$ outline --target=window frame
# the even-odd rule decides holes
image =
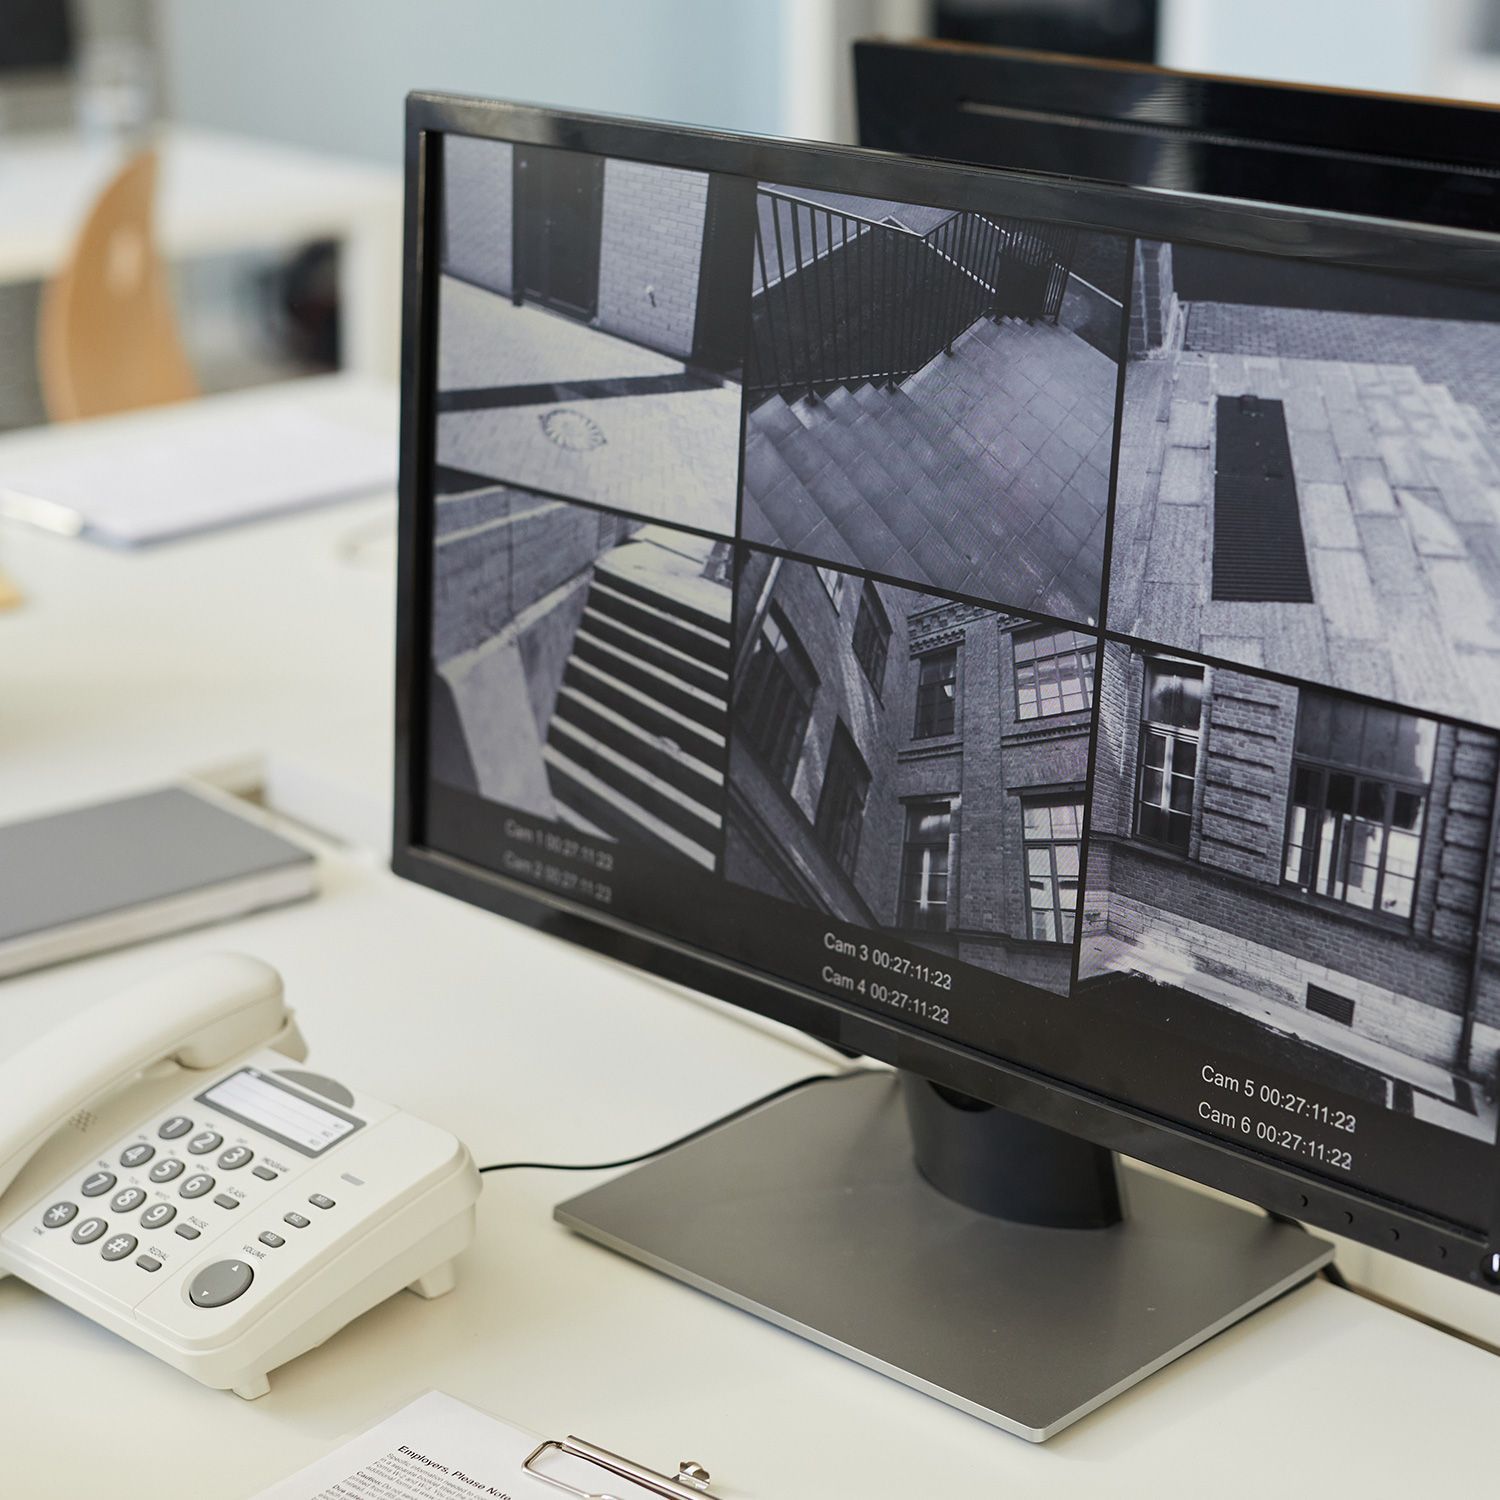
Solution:
[[[1432,724],[1434,762],[1425,781],[1335,758],[1332,754],[1312,754],[1299,747],[1308,698],[1321,697],[1338,704],[1340,696],[1307,687],[1299,691],[1297,719],[1290,762],[1285,825],[1281,850],[1281,888],[1306,903],[1360,920],[1403,931],[1413,931],[1423,886],[1422,863],[1431,829],[1432,796],[1439,723],[1426,715],[1393,710],[1398,716]],[[1318,888],[1321,865],[1321,822],[1327,811],[1329,784],[1334,775],[1346,775],[1352,779],[1351,814],[1335,814],[1343,821],[1365,821],[1357,812],[1364,784],[1380,785],[1384,792],[1379,854],[1372,904],[1367,907]],[[1382,909],[1397,795],[1403,793],[1418,797],[1419,823],[1408,908],[1404,914]],[[1297,879],[1287,874],[1294,819],[1299,808],[1310,813],[1304,825]],[[1320,788],[1315,805],[1296,801],[1297,781],[1301,770],[1317,775]],[[1338,868],[1338,838],[1330,855],[1330,868]],[[1349,885],[1346,866],[1342,884],[1346,893]],[[1363,713],[1369,711],[1366,705],[1357,705]],[[1303,882],[1311,864],[1311,878]]]
[[[814,831],[825,851],[845,874],[852,878],[859,851],[865,811],[873,778],[869,766],[843,720],[839,719],[835,723],[813,820]],[[842,794],[843,787],[850,784],[846,778],[840,776],[840,784],[834,784],[835,767],[841,772],[847,767],[853,767],[862,779],[857,800],[841,817],[838,826],[831,826],[832,814],[829,801],[831,789]]]
[[[864,676],[878,700],[883,701],[884,683],[889,664],[890,645],[893,632],[892,623],[872,580],[864,579],[856,612],[852,641],[852,650]],[[868,617],[874,621],[874,636],[878,643],[879,665],[874,672],[861,651],[861,634],[868,611]]]
[[[928,741],[954,737],[958,732],[959,646],[955,643],[938,647],[919,653],[914,659],[917,665],[911,738],[915,741]],[[945,680],[951,684],[952,691],[948,698],[951,721],[946,729],[923,729],[924,702],[922,674],[926,664],[939,658],[951,659],[953,666],[952,677]]]
[[[1191,857],[1193,821],[1197,811],[1203,747],[1203,711],[1208,699],[1208,673],[1206,665],[1170,657],[1153,657],[1148,655],[1143,658],[1135,782],[1132,801],[1132,836],[1137,840],[1184,857]],[[1193,729],[1149,719],[1151,672],[1168,667],[1178,675],[1196,673],[1201,684],[1197,727]],[[1192,793],[1187,814],[1186,836],[1181,843],[1146,832],[1142,825],[1142,810],[1149,806],[1170,820],[1174,815],[1170,803],[1171,778],[1182,774],[1171,769],[1178,740],[1190,741],[1193,747]],[[1162,769],[1167,802],[1165,806],[1144,801],[1144,784],[1148,767],[1146,751],[1151,734],[1161,735],[1168,741]]]
[[[756,631],[734,705],[734,715],[747,746],[766,768],[776,782],[789,792],[795,781],[821,680],[810,656],[797,633],[780,609],[773,603],[768,608]],[[763,710],[771,670],[779,672],[790,685],[793,695],[800,706],[800,723],[787,737],[781,756],[784,766],[774,758],[771,747],[763,742],[762,731],[752,727],[768,717]],[[771,667],[756,674],[755,663],[766,639],[766,626],[773,622],[811,682],[806,697],[802,697],[795,676],[781,662],[780,653],[770,646]],[[796,722],[788,717],[784,722]]]
[[[1085,791],[1078,790],[1021,795],[1023,874],[1026,891],[1025,909],[1028,940],[1072,948],[1076,940],[1083,888]],[[1037,909],[1030,900],[1031,871],[1030,854],[1033,849],[1047,849],[1053,902],[1051,910],[1060,934],[1071,920],[1072,930],[1068,935],[1051,938],[1038,936],[1033,929],[1032,915]],[[1026,812],[1029,807],[1052,807],[1071,806],[1076,810],[1077,834],[1071,838],[1034,839],[1026,831]],[[1060,900],[1060,879],[1057,867],[1056,851],[1059,846],[1071,846],[1077,850],[1078,866],[1074,875],[1075,899],[1071,912],[1065,909]]]
[[[1072,626],[1057,626],[1042,624],[1011,631],[1011,658],[1013,697],[1017,722],[1027,724],[1071,714],[1087,714],[1093,712],[1099,653],[1099,638]],[[1022,703],[1022,672],[1027,668],[1035,668],[1043,661],[1059,660],[1067,657],[1075,658],[1079,667],[1078,679],[1082,683],[1085,701],[1083,708],[1069,708],[1065,704],[1054,710],[1042,711],[1041,696],[1038,683],[1036,711],[1027,714]],[[1028,661],[1021,661],[1017,653],[1018,643],[1047,638],[1055,640],[1063,635],[1084,636],[1088,642],[1087,647],[1074,642],[1063,648],[1033,655]],[[1093,659],[1087,670],[1083,669],[1082,656],[1086,650]]]
[[[903,803],[903,825],[900,863],[898,873],[898,929],[909,932],[944,933],[952,931],[951,918],[954,908],[952,897],[958,865],[958,828],[956,814],[959,799],[955,796],[918,797]],[[916,844],[911,833],[914,817],[940,808],[944,811],[948,824],[945,844],[944,893],[939,924],[912,920],[919,908],[908,903],[907,893],[911,853],[914,847],[929,850],[937,847],[935,840]]]

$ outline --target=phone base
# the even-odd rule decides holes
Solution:
[[[981,1214],[942,1195],[918,1173],[895,1079],[872,1075],[806,1089],[557,1207],[554,1217],[572,1230],[1028,1440],[1042,1441],[1307,1278],[1332,1258],[1332,1247],[1299,1229],[1136,1169],[1121,1170],[1125,1219],[1106,1228],[1048,1229]]]

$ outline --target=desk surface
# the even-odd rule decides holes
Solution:
[[[0,1282],[0,1386],[6,1494],[99,1493],[125,1499],[248,1495],[431,1386],[548,1433],[572,1431],[661,1466],[692,1456],[715,1470],[726,1496],[1076,1495],[1253,1497],[1317,1493],[1476,1493],[1493,1469],[1483,1443],[1500,1391],[1495,1357],[1320,1281],[1300,1290],[1178,1362],[1039,1450],[569,1235],[551,1223],[550,1206],[591,1179],[525,1173],[488,1180],[456,1293],[430,1304],[403,1293],[274,1376],[271,1395],[253,1404],[202,1388],[15,1281]],[[64,1016],[187,953],[232,945],[280,966],[316,1063],[461,1134],[482,1161],[528,1156],[585,1159],[663,1140],[816,1066],[805,1050],[604,961],[392,878],[373,854],[329,857],[326,894],[311,904],[0,983],[0,1053],[9,1052]],[[388,501],[343,506],[129,555],[0,526],[0,555],[31,598],[0,620],[0,816],[14,816],[334,738],[381,758],[389,731],[393,594]]]

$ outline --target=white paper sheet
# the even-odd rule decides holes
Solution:
[[[509,1425],[440,1392],[430,1391],[387,1419],[299,1472],[261,1492],[254,1500],[558,1500],[566,1492],[524,1471],[524,1462],[542,1440],[533,1433]],[[623,1500],[660,1500],[644,1488],[568,1457],[551,1456],[543,1466],[549,1475],[594,1493],[602,1491]]]
[[[167,430],[156,424],[112,434],[107,441],[82,441],[48,457],[0,465],[0,514],[122,546],[140,545],[348,496],[395,488],[396,434],[374,431],[307,409],[295,390],[279,401],[211,412],[201,410]]]

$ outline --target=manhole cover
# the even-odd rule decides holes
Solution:
[[[570,451],[583,452],[603,447],[607,440],[601,427],[585,413],[573,409],[561,408],[547,412],[540,417],[543,433],[553,444]]]

